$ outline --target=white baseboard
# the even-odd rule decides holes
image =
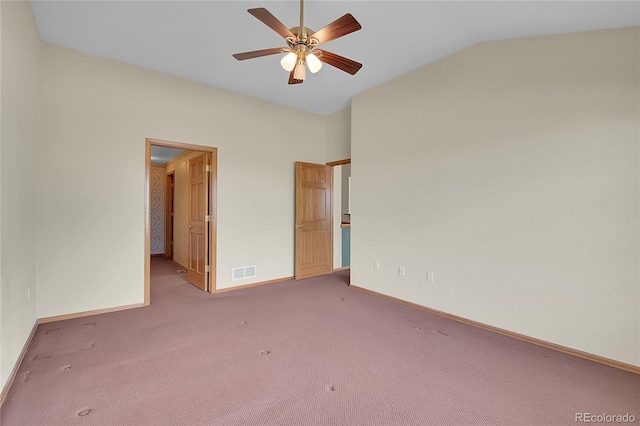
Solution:
[[[31,331],[14,366],[9,376],[7,381],[4,386],[0,395],[0,407],[2,406],[20,367],[22,363],[27,350],[34,336],[38,326],[39,322],[37,318]]]

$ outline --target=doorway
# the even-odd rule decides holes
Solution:
[[[332,168],[333,177],[334,215],[333,227],[334,239],[334,260],[333,267],[335,271],[350,269],[351,214],[350,208],[351,184],[351,167],[350,158],[332,163],[328,163]]]
[[[295,184],[295,278],[299,279],[328,274],[337,271],[350,269],[350,196],[351,158],[328,163],[326,165],[300,162],[296,162]]]
[[[152,147],[174,148],[192,152],[180,159],[166,175],[165,214],[165,255],[172,257],[174,261],[184,258],[179,264],[188,270],[190,266],[196,265],[201,281],[193,284],[205,291],[212,293],[216,292],[216,239],[217,205],[217,148],[152,139],[146,139],[146,174],[145,197],[145,270],[144,301],[145,305],[150,305],[151,209],[151,200],[150,177]],[[201,245],[195,251],[191,251],[191,242],[181,243],[196,223],[185,222],[182,227],[177,213],[180,209],[175,203],[184,204],[188,210],[191,209],[192,189],[187,186],[184,190],[182,201],[178,201],[178,190],[175,185],[178,180],[193,181],[193,175],[188,173],[190,164],[192,173],[200,165],[203,169],[196,174],[200,179],[196,186],[201,189],[199,196],[194,205],[203,211],[198,211],[197,217],[204,219],[198,225],[198,240]],[[197,164],[189,160],[194,157],[205,158]],[[187,221],[192,211],[184,217]],[[180,250],[188,252],[187,258]],[[174,222],[169,231],[169,222]],[[197,256],[196,262],[190,261]],[[185,234],[183,238],[177,234]]]

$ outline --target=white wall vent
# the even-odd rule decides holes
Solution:
[[[242,279],[255,277],[257,274],[257,270],[256,266],[248,266],[244,267],[234,268],[232,271],[232,280],[238,280]]]

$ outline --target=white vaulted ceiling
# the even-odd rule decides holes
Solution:
[[[318,74],[310,74],[302,85],[287,85],[288,75],[279,64],[281,54],[242,61],[234,60],[233,53],[285,46],[284,39],[245,10],[264,6],[289,28],[299,24],[299,1],[48,1],[31,1],[40,35],[43,41],[68,47],[316,113],[327,114],[348,106],[352,96],[472,45],[486,41],[575,32],[640,25],[640,2],[592,1],[532,1],[528,2],[442,1],[305,1],[305,26],[318,30],[346,13],[352,13],[362,26],[362,30],[324,44],[322,48],[362,63],[363,67],[354,77],[326,64]]]

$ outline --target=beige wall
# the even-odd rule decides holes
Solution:
[[[304,112],[110,60],[43,43],[42,70],[43,92],[41,128],[47,138],[39,141],[38,215],[38,316],[43,317],[143,302],[144,203],[145,137],[218,148],[218,233],[217,286],[221,288],[286,277],[293,275],[294,161],[325,162],[324,117]],[[231,281],[231,268],[257,264],[258,276],[251,280]],[[303,133],[309,135],[302,140],[289,135]]]
[[[34,226],[36,206],[35,192],[36,178],[36,144],[39,136],[37,124],[38,112],[40,42],[29,2],[1,1],[0,5],[1,49],[2,53],[0,85],[2,98],[0,116],[0,285],[0,390],[4,386],[36,321],[36,309],[35,230]]]
[[[639,28],[629,28],[479,44],[355,97],[352,103],[352,211],[355,216],[352,232],[352,284],[490,325],[631,364],[640,365],[639,204]],[[397,266],[406,266],[406,276],[397,276]],[[426,271],[434,271],[434,282],[426,282]],[[380,260],[381,270],[373,270],[373,260]]]
[[[351,108],[346,108],[325,116],[326,126],[326,162],[341,160],[346,159],[351,157]]]

